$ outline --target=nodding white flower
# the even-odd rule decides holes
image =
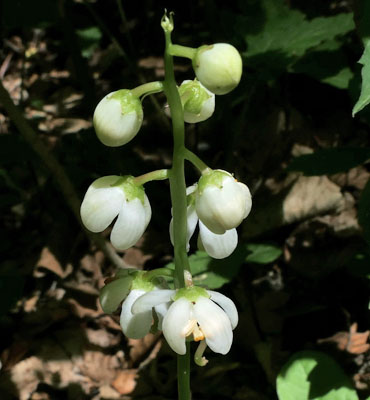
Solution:
[[[96,133],[100,141],[107,146],[114,147],[123,145],[130,141],[137,133],[142,125],[143,115],[142,105],[140,99],[132,94],[131,90],[123,89],[108,94],[99,102],[95,110],[93,118],[93,122]]]
[[[150,204],[143,187],[135,184],[132,177],[128,176],[123,177],[117,176],[107,176],[98,179],[93,182],[88,189],[82,202],[80,211],[83,224],[89,230],[93,232],[102,232],[108,227],[117,216],[118,217],[113,226],[110,239],[114,247],[119,250],[125,250],[134,245],[140,238],[143,234],[151,218],[151,209]]]
[[[195,73],[199,81],[208,89],[212,92],[218,95],[227,94],[239,84],[242,72],[242,60],[240,55],[236,48],[229,44],[223,43],[218,43],[211,45],[205,45],[198,48],[192,62]]]
[[[238,314],[234,303],[230,299],[218,292],[203,289],[203,288],[193,286],[187,288],[176,290],[168,290],[152,291],[141,296],[132,304],[132,312],[134,315],[144,313],[161,304],[174,300],[164,317],[162,327],[164,335],[170,347],[177,353],[181,355],[186,354],[186,339],[191,338],[195,341],[200,341],[205,340],[207,345],[215,352],[223,354],[228,353],[231,347],[233,336],[232,330],[237,326],[238,320]]]
[[[196,193],[195,208],[200,221],[211,231],[218,234],[222,234],[238,226],[249,214],[252,206],[252,200],[250,192],[246,185],[237,181],[230,173],[220,170],[214,170],[209,173],[202,176],[199,181]]]
[[[179,92],[184,111],[184,121],[188,123],[195,123],[204,121],[213,115],[215,107],[215,95],[206,88],[196,79],[194,80],[187,80],[183,81],[179,88]]]
[[[205,250],[212,258],[219,259],[225,258],[232,254],[236,247],[238,242],[238,235],[235,228],[228,230],[221,234],[215,233],[208,229],[199,218],[195,206],[195,194],[197,189],[197,185],[193,185],[187,188],[187,203],[188,201],[187,210],[187,251],[189,251],[189,242],[194,232],[199,221],[199,248]],[[173,219],[171,219],[170,226],[170,235],[171,243],[174,244],[173,235]]]

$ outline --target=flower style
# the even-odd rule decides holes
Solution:
[[[218,43],[211,45],[205,45],[198,48],[192,62],[195,73],[199,81],[208,89],[212,92],[218,95],[227,94],[239,84],[242,73],[242,60],[240,55],[236,48],[229,44],[225,43]]]
[[[93,232],[101,232],[107,228],[118,215],[118,217],[114,224],[111,234],[110,239],[114,247],[119,250],[125,250],[134,245],[140,238],[143,234],[151,218],[151,209],[150,204],[143,187],[135,184],[131,176],[120,177],[118,176],[106,176],[98,179],[93,182],[88,189],[81,205],[81,218],[84,225],[87,229]]]
[[[130,141],[137,133],[142,125],[143,115],[142,105],[140,99],[133,94],[129,89],[122,89],[108,94],[100,101],[95,110],[93,118],[93,122],[96,133],[100,141],[107,146],[114,147],[123,145]]]
[[[219,259],[228,257],[236,248],[238,241],[238,235],[236,229],[230,229],[221,234],[215,233],[208,229],[198,216],[195,205],[195,201],[197,188],[197,185],[193,185],[187,188],[187,251],[189,251],[189,242],[199,221],[199,230],[198,247],[205,250],[212,258]],[[171,219],[170,226],[170,235],[171,243],[174,244],[173,235],[173,219]]]
[[[162,329],[165,337],[170,347],[178,354],[183,355],[186,353],[186,338],[192,337],[194,341],[200,341],[205,340],[206,344],[216,353],[227,354],[230,350],[233,338],[232,330],[238,325],[238,314],[234,303],[228,298],[220,293],[194,286],[186,288],[177,290],[170,290],[152,291],[141,296],[133,303],[132,310],[133,315],[140,314],[148,311],[162,303],[167,303],[172,300],[173,301],[163,319]]]
[[[198,187],[196,193],[195,207],[199,218],[206,227],[213,232],[219,234],[223,234],[236,227],[247,217],[250,212],[252,205],[252,200],[250,192],[246,185],[237,181],[230,173],[222,170],[214,170],[209,173],[203,175],[198,182]]]
[[[206,88],[196,79],[194,80],[187,80],[183,81],[179,88],[179,92],[181,100],[184,110],[184,121],[188,123],[196,123],[204,121],[212,116],[215,108],[215,95]]]

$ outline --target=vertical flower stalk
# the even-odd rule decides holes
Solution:
[[[165,93],[172,117],[172,122],[174,146],[172,168],[169,175],[171,198],[173,210],[173,228],[175,271],[175,284],[177,288],[185,287],[184,273],[190,269],[187,253],[187,214],[186,187],[184,171],[185,150],[184,135],[184,115],[181,101],[176,84],[174,73],[173,60],[173,56],[169,53],[172,45],[171,34],[174,27],[171,13],[169,17],[165,14],[162,19],[161,23],[165,36],[165,52],[164,56],[165,66],[165,79],[163,84]],[[189,343],[187,343],[186,355],[178,355],[178,386],[179,400],[190,400],[191,396],[190,389],[190,358]]]

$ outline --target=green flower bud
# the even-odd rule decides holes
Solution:
[[[190,80],[185,80],[179,88],[179,92],[183,106],[184,110],[184,118],[185,122],[191,123],[195,123],[203,121],[209,118],[213,114],[215,106],[215,95],[207,89],[196,79],[194,81]]]
[[[242,60],[240,55],[236,48],[229,44],[223,43],[218,43],[213,45],[205,45],[198,48],[192,62],[195,73],[199,81],[208,89],[212,92],[218,95],[227,94],[239,84],[242,72]]]
[[[126,144],[136,135],[140,128],[143,120],[143,112],[141,102],[139,98],[133,95],[131,91],[126,89],[122,89],[111,93],[107,95],[100,101],[95,110],[93,120],[94,127],[97,135],[100,141],[107,146],[114,147],[120,146]]]

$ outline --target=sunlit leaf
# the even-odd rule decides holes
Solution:
[[[245,246],[250,253],[248,254],[245,261],[250,263],[267,264],[272,262],[279,258],[282,253],[282,249],[274,245],[268,244],[262,244],[264,243],[256,244],[250,243]]]
[[[277,391],[279,400],[359,400],[356,392],[352,387],[350,380],[344,373],[337,363],[330,357],[323,353],[314,351],[303,351],[295,354],[283,367],[277,378]]]
[[[360,57],[359,63],[363,65],[361,74],[362,78],[361,94],[358,100],[353,108],[352,113],[354,115],[360,111],[366,106],[370,103],[370,39],[366,45],[363,53],[361,59]]]
[[[262,4],[265,12],[265,20],[263,31],[245,35],[245,40],[247,44],[247,50],[243,55],[253,64],[265,64],[266,60],[275,61],[267,66],[273,68],[285,68],[293,62],[297,60],[305,54],[307,50],[311,49],[325,41],[331,40],[337,36],[346,34],[354,29],[353,17],[352,13],[344,13],[329,17],[320,17],[308,20],[304,14],[298,10],[290,9],[283,0],[264,0]]]

